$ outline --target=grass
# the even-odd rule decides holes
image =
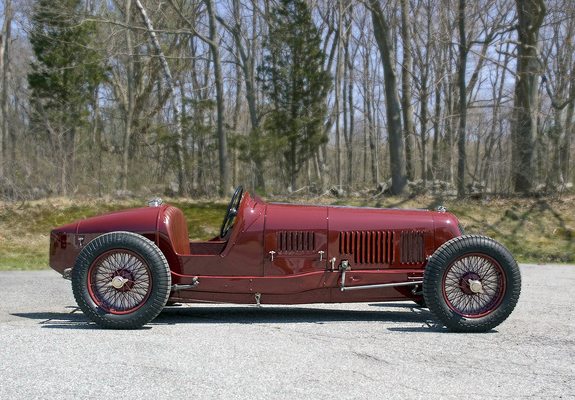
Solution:
[[[511,199],[456,200],[423,196],[409,199],[392,198],[376,199],[342,199],[324,198],[300,201],[310,203],[380,207],[421,208],[434,208],[441,204],[458,216],[467,233],[488,235],[505,244],[520,262],[541,263],[549,262],[564,263],[575,263],[575,198]],[[98,214],[143,205],[145,200],[132,200],[110,201],[106,199],[88,200],[49,199],[40,201],[0,204],[0,270],[47,269],[49,232],[53,227]],[[187,199],[175,199],[168,201],[183,210],[187,219],[191,240],[205,239],[217,235],[225,210],[227,201],[194,201]]]

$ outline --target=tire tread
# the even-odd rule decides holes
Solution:
[[[169,297],[171,288],[171,277],[169,265],[163,253],[153,242],[142,236],[132,232],[116,231],[99,236],[86,245],[77,258],[75,265],[72,271],[72,287],[74,296],[79,307],[89,319],[101,327],[115,329],[136,329],[153,320],[163,309]],[[94,303],[87,291],[87,273],[92,262],[101,254],[115,248],[124,248],[139,253],[145,260],[152,273],[152,292],[144,305],[133,313],[121,315],[116,315],[105,312]]]
[[[521,277],[518,265],[509,251],[500,243],[488,237],[477,235],[467,235],[454,238],[446,242],[435,251],[427,264],[424,274],[423,292],[425,301],[433,315],[449,329],[455,332],[486,332],[501,324],[511,313],[517,304],[521,290]],[[467,253],[480,253],[482,252],[498,261],[506,276],[506,290],[501,304],[489,314],[480,318],[466,318],[457,314],[446,305],[442,295],[440,295],[444,270],[458,257]]]

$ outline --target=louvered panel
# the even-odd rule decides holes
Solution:
[[[357,264],[389,264],[393,262],[393,245],[394,233],[390,231],[348,231],[339,233],[339,250],[340,254],[349,256]]]
[[[282,253],[305,252],[312,252],[315,248],[315,233],[307,231],[281,231],[277,233],[278,252]]]
[[[424,242],[424,231],[405,231],[401,233],[400,248],[401,253],[400,256],[401,263],[407,264],[416,263],[420,263],[425,261]]]

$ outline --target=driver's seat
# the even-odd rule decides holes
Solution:
[[[176,207],[168,206],[164,212],[164,223],[173,249],[176,254],[183,255],[190,255],[190,243],[188,235],[188,229],[186,220],[182,211]]]

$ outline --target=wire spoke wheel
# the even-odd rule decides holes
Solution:
[[[521,289],[521,277],[518,265],[511,254],[503,245],[488,237],[473,235],[467,235],[454,238],[446,242],[433,253],[425,269],[423,284],[424,299],[430,311],[440,322],[452,331],[461,332],[486,332],[501,324],[512,312],[518,300]]]
[[[171,291],[171,275],[169,265],[164,255],[155,243],[140,235],[129,232],[110,232],[102,235],[94,239],[83,248],[72,271],[72,288],[78,305],[88,318],[103,328],[124,329],[138,328],[152,321],[163,310]]]
[[[137,255],[130,251],[121,249],[108,251],[100,256],[90,267],[88,274],[88,280],[89,292],[94,302],[107,311],[114,314],[132,313],[144,304],[150,294],[152,283],[151,273],[147,264]]]
[[[477,254],[463,256],[450,265],[446,270],[443,279],[443,295],[448,306],[457,313],[468,318],[479,318],[488,314],[498,307],[502,300],[506,285],[505,276],[499,264],[495,260],[485,255]]]

